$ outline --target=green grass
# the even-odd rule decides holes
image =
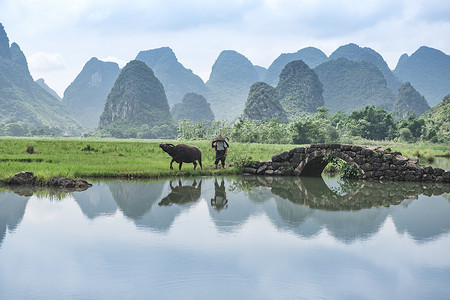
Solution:
[[[227,169],[214,170],[214,161],[215,153],[210,140],[200,141],[183,141],[137,140],[66,138],[0,138],[0,181],[8,178],[21,171],[31,171],[40,179],[48,179],[53,176],[60,176],[74,178],[154,178],[170,176],[228,175],[240,173],[240,166],[243,161],[254,160],[265,160],[276,154],[292,149],[294,145],[270,145],[235,143],[231,142],[227,158]],[[174,170],[169,169],[171,157],[158,147],[161,142],[174,144],[183,143],[197,145],[202,151],[203,170],[193,170],[193,164],[183,164],[182,173],[178,172],[178,163],[173,163]],[[29,146],[33,147],[34,153],[30,154],[26,151]]]
[[[111,139],[59,138],[0,138],[0,181],[8,178],[21,171],[31,171],[40,179],[46,180],[53,176],[60,176],[74,178],[155,178],[173,176],[231,175],[241,173],[240,167],[243,162],[251,160],[265,160],[270,158],[274,155],[291,149],[299,145],[256,144],[236,143],[231,141],[227,159],[227,169],[214,170],[214,161],[215,153],[210,140],[194,141],[129,140]],[[203,170],[198,169],[194,171],[192,164],[183,164],[182,172],[178,172],[178,164],[174,163],[174,170],[169,169],[171,157],[158,147],[161,142],[174,144],[183,143],[197,145],[202,151]],[[444,155],[449,152],[449,145],[408,144],[372,142],[375,144],[387,146],[396,151],[400,151],[403,155],[414,157],[418,154],[423,158]],[[33,146],[34,154],[27,153],[28,146]],[[370,141],[366,141],[359,144],[370,144]]]

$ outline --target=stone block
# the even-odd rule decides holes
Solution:
[[[262,166],[258,168],[256,173],[259,175],[265,174],[264,173],[267,169],[267,165],[262,165]]]
[[[433,171],[433,175],[438,176],[442,176],[444,172],[444,170],[440,168],[434,168]]]
[[[357,146],[355,145],[351,147],[351,151],[355,152],[359,152],[363,149],[362,148],[361,146]]]
[[[374,152],[370,149],[362,149],[361,152],[361,154],[368,157],[372,156]]]
[[[245,167],[243,170],[244,173],[252,174],[253,175],[257,173],[257,169],[248,167]]]
[[[408,159],[407,157],[403,157],[403,156],[398,155],[394,157],[393,162],[396,165],[405,165]]]
[[[383,161],[388,162],[392,162],[392,161],[394,157],[392,154],[384,154],[383,157]]]
[[[274,174],[274,170],[266,170],[264,173],[264,175],[273,175]]]
[[[450,171],[445,171],[442,176],[443,176],[445,182],[450,182]]]
[[[341,145],[341,150],[344,151],[350,151],[352,147],[351,145]]]
[[[426,167],[423,168],[425,174],[433,174],[433,168],[430,166]]]
[[[305,148],[303,147],[297,147],[289,151],[289,156],[292,157],[293,157],[295,153],[303,153],[305,152]]]

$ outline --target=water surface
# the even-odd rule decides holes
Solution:
[[[450,184],[382,183],[366,181],[345,182],[336,178],[205,177],[201,178],[153,182],[99,182],[86,191],[61,194],[17,190],[0,192],[0,299],[448,299],[450,294]]]

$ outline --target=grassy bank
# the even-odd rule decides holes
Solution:
[[[95,139],[55,138],[0,138],[0,179],[8,178],[21,171],[32,171],[39,179],[47,179],[53,176],[59,176],[75,178],[110,178],[129,177],[138,178],[153,178],[179,175],[178,164],[174,163],[174,170],[169,169],[171,157],[159,148],[160,142],[178,144],[178,141],[141,140]],[[182,142],[198,146],[202,150],[203,170],[193,170],[193,164],[183,164],[182,175],[223,175],[240,173],[239,166],[244,160],[265,160],[273,155],[292,149],[294,145],[268,145],[235,143],[231,142],[228,156],[227,157],[227,169],[214,170],[214,159],[215,153],[210,141],[204,141]]]
[[[169,170],[170,156],[158,148],[161,142],[181,143],[177,141],[139,140],[57,138],[0,138],[0,180],[6,179],[21,171],[31,171],[40,179],[48,179],[53,176],[59,176],[77,178],[152,178],[180,175],[178,164],[174,163],[174,170]],[[203,170],[193,170],[193,164],[184,164],[182,175],[227,175],[240,173],[239,167],[245,160],[265,160],[276,154],[292,149],[297,145],[252,144],[238,143],[231,142],[227,162],[228,167],[224,169],[214,170],[214,151],[211,147],[211,140],[200,141],[182,142],[196,145],[202,150],[203,158]],[[449,150],[448,145],[403,144],[383,144],[406,155],[413,157],[419,155],[423,158],[448,154]]]

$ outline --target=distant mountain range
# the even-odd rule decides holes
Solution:
[[[186,68],[179,62],[174,53],[168,46],[161,48],[139,52],[135,59],[145,62],[153,71],[155,75],[161,82],[164,86],[168,101],[170,105],[181,102],[185,94],[191,92],[202,95],[205,95],[207,91],[206,87],[202,79],[198,75],[194,74],[191,70]]]
[[[16,42],[9,45],[9,40],[3,27],[0,23],[0,127],[16,124],[27,129],[46,127],[51,128],[57,128],[63,132],[74,134],[81,131],[81,126],[70,114],[64,104],[35,82],[30,74],[25,56]]]
[[[313,113],[316,107],[322,105],[320,100],[311,102],[312,106],[303,102],[294,103],[299,95],[315,85],[310,81],[306,84],[300,77],[281,82],[282,72],[290,62],[301,62],[312,72],[310,78],[316,75],[322,87],[323,105],[329,108],[331,113],[340,110],[347,112],[359,109],[366,105],[372,105],[405,114],[405,109],[418,115],[429,107],[440,103],[445,95],[450,94],[450,56],[436,49],[421,47],[410,56],[405,54],[401,56],[395,70],[391,71],[382,56],[372,49],[360,47],[354,43],[338,47],[328,58],[320,49],[312,47],[303,48],[294,53],[282,53],[267,69],[253,64],[247,57],[233,50],[222,51],[213,65],[209,78],[206,82],[181,64],[172,50],[166,47],[139,52],[135,60],[144,62],[161,84],[164,96],[174,115],[177,110],[174,105],[182,103],[185,96],[193,93],[203,98],[210,107],[216,120],[226,120],[233,122],[253,109],[262,109],[269,104],[278,105],[271,102],[273,92],[291,121],[307,113]],[[66,89],[62,100],[42,79],[34,81],[28,69],[26,57],[16,43],[11,44],[3,27],[0,23],[0,135],[7,124],[19,123],[29,128],[50,127],[58,128],[68,133],[82,132],[80,124],[89,130],[96,129],[100,121],[102,130],[107,126],[100,117],[105,112],[106,98],[119,96],[119,90],[112,93],[121,71],[117,64],[92,58],[86,64],[80,73]],[[149,128],[163,126],[159,117],[157,123],[150,119],[150,112],[144,119]],[[274,91],[263,85],[251,93],[250,89],[256,82],[264,82],[272,86]],[[172,116],[163,110],[168,122],[172,125]],[[156,85],[151,85],[157,94],[161,92]],[[245,114],[247,99],[252,100]],[[144,127],[134,132],[143,135]],[[282,97],[290,87],[289,97]],[[266,116],[282,115],[281,111]],[[132,97],[137,91],[135,86]],[[126,118],[135,118],[129,114]]]
[[[66,104],[72,115],[84,126],[90,129],[94,129],[98,127],[100,116],[104,109],[106,99],[120,73],[120,69],[117,63],[101,61],[94,57],[87,62],[80,73],[64,92],[63,103]]]
[[[406,82],[410,82],[417,90],[421,94],[425,97],[430,106],[434,106],[441,102],[444,97],[450,93],[450,56],[436,49],[422,46],[410,56],[404,54],[401,56],[397,65],[393,72],[397,77]]]

